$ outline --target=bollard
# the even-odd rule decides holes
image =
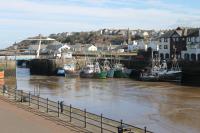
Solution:
[[[86,112],[87,114],[86,109],[84,109],[84,128],[86,128],[87,121],[86,120],[87,116],[86,118]]]

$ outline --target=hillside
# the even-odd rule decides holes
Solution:
[[[59,42],[63,43],[67,43],[72,45],[77,43],[88,44],[101,44],[108,45],[112,44],[115,45],[119,45],[123,43],[123,42],[128,40],[128,38],[126,36],[122,35],[102,35],[97,32],[77,32],[70,34],[66,32],[62,32],[64,33],[52,34],[51,34],[47,37],[52,38]],[[38,44],[38,41],[34,41],[24,40],[22,42],[16,43],[6,49],[11,50],[12,50],[16,48],[19,49],[27,49],[29,46],[30,45]],[[132,36],[131,39],[134,40],[140,39],[143,37],[139,36]],[[48,44],[52,42],[46,41],[41,43],[46,44]],[[36,37],[30,37],[33,38],[38,38],[38,36],[34,36]]]

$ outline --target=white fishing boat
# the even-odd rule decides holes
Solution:
[[[151,72],[141,73],[140,78],[143,81],[180,81],[182,72],[178,64],[178,62],[176,58],[176,56],[174,56],[174,59],[172,61],[172,65],[171,69],[168,69],[167,64],[167,63],[164,59],[164,62],[163,60],[161,65],[160,63],[160,59],[158,58],[153,59],[152,62],[152,67],[150,71]]]
[[[80,72],[80,77],[83,78],[90,78],[94,77],[95,69],[95,67],[93,63],[90,62],[86,63],[85,68],[84,66]]]

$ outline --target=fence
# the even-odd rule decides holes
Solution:
[[[69,122],[75,125],[85,129],[91,132],[100,133],[153,133],[149,131],[148,132],[146,126],[144,129],[140,128],[127,124],[122,121],[118,121],[107,118],[102,115],[104,114],[98,115],[87,112],[87,110],[86,109],[82,110],[71,106],[70,104],[69,106],[62,104],[64,103],[59,101],[55,102],[48,99],[49,98],[46,99],[39,96],[36,96],[30,93],[31,92],[27,93],[22,90],[20,90],[8,88],[6,90],[5,86],[3,89],[0,89],[0,93],[1,93],[8,96],[15,101],[24,104],[31,107],[32,108],[40,110],[40,111],[48,113],[51,116],[58,117],[62,120],[66,122]]]

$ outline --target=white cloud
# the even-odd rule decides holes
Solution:
[[[59,4],[59,2],[54,3],[42,2],[37,2],[22,0],[10,0],[6,1],[1,1],[0,6],[0,31],[6,32],[10,35],[10,29],[23,32],[23,37],[26,32],[28,37],[31,33],[43,33],[47,34],[53,32],[77,31],[80,30],[89,30],[101,28],[137,28],[144,28],[153,29],[166,28],[169,26],[183,24],[190,24],[194,26],[200,25],[199,17],[200,15],[200,11],[196,9],[192,9],[188,7],[184,7],[183,5],[179,5],[167,4],[160,0],[118,0],[120,1],[112,0],[85,0],[86,5],[76,4],[81,0],[72,0],[77,3],[65,4]],[[134,7],[134,4],[141,4],[146,6],[136,8]],[[123,5],[119,7],[109,7],[109,4]]]

